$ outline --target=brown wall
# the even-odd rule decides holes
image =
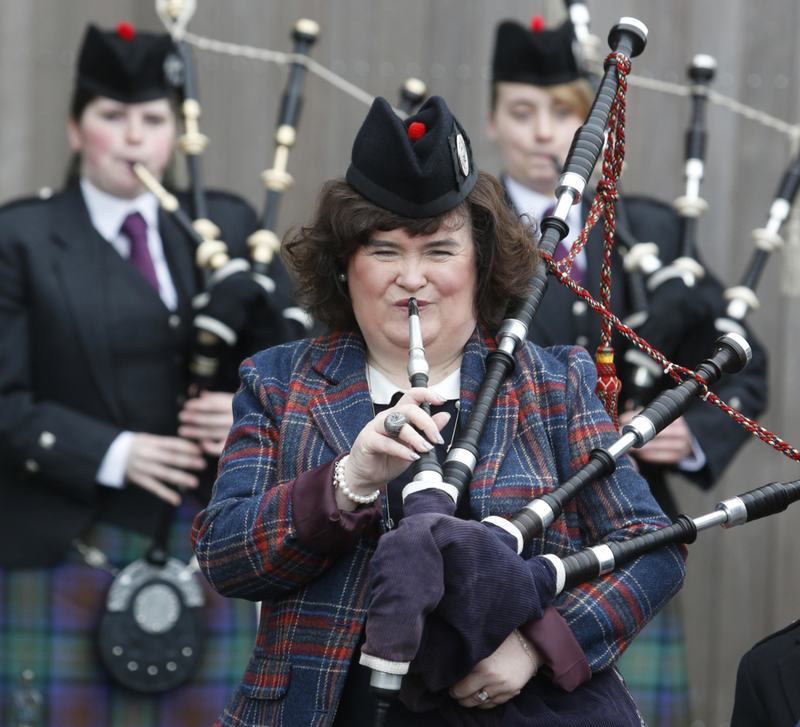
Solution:
[[[558,0],[270,0],[201,0],[189,30],[216,39],[289,52],[289,30],[296,19],[309,16],[323,27],[312,57],[369,92],[397,101],[397,88],[407,75],[420,75],[432,91],[445,97],[472,137],[476,158],[487,171],[499,172],[498,160],[482,129],[488,96],[487,68],[495,23],[504,18],[524,19],[539,11],[555,23],[564,12]],[[686,615],[695,727],[716,727],[729,721],[736,666],[743,652],[757,640],[798,617],[797,511],[728,532],[720,529],[703,533],[691,550],[687,584],[679,597]],[[61,183],[68,155],[63,125],[77,48],[88,20],[108,27],[125,18],[140,27],[160,29],[151,0],[0,0],[0,201]],[[589,0],[593,30],[603,38],[614,19],[627,14],[643,19],[652,32],[647,50],[634,64],[634,74],[683,83],[688,62],[698,51],[716,56],[720,68],[714,89],[788,122],[800,117],[800,9],[795,0],[660,0]],[[707,170],[702,192],[711,207],[700,223],[699,246],[706,261],[722,280],[732,285],[742,273],[751,250],[750,229],[763,225],[779,178],[790,154],[787,136],[717,107],[711,107]],[[276,65],[197,51],[202,107],[201,129],[213,139],[205,158],[207,184],[237,191],[261,208],[264,193],[257,175],[271,163],[276,118],[286,73]],[[280,229],[306,219],[321,182],[346,171],[352,139],[368,107],[312,75],[305,84],[306,101],[297,144],[288,164],[297,184],[284,198],[280,216]],[[634,88],[629,95],[626,189],[670,201],[682,193],[682,143],[689,101]],[[781,273],[796,256],[784,251],[769,262],[760,290],[763,306],[750,320],[771,353],[772,405],[761,421],[791,442],[800,443],[796,362],[800,356],[797,290],[791,295],[781,292]],[[718,500],[771,481],[797,478],[797,466],[756,440],[748,444],[712,493],[701,493],[677,478],[674,485],[683,511],[694,516],[710,511]]]

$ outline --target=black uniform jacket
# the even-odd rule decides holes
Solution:
[[[60,560],[72,542],[95,518],[151,534],[158,506],[156,498],[135,486],[116,491],[94,482],[99,465],[113,439],[123,430],[174,436],[188,384],[187,363],[193,342],[191,298],[201,291],[202,282],[194,262],[194,245],[171,218],[160,212],[159,227],[170,272],[178,293],[179,307],[173,313],[164,306],[156,290],[94,230],[77,182],[47,200],[25,199],[0,208],[0,546],[0,566],[41,566]],[[220,227],[233,256],[247,256],[245,239],[256,227],[255,212],[242,200],[229,194],[209,193],[210,216]]]
[[[765,638],[744,655],[740,663],[737,675],[734,706],[730,727],[794,727],[800,723],[800,620],[782,630]]]
[[[600,341],[600,318],[585,306],[574,293],[551,277],[547,292],[530,328],[529,338],[541,346],[564,344],[582,345],[594,356]],[[698,399],[691,403],[685,414],[686,421],[706,455],[706,465],[698,472],[681,473],[704,489],[710,487],[721,474],[738,449],[751,435],[721,410]],[[659,248],[661,260],[665,265],[679,256],[680,220],[671,207],[651,199],[633,196],[625,198],[629,227],[634,238],[641,242],[655,242]],[[745,369],[735,375],[727,375],[711,389],[725,401],[749,417],[755,417],[765,409],[767,401],[767,363],[763,347],[753,335],[747,335],[753,350],[753,359]],[[672,360],[691,369],[712,354],[714,342],[720,334],[711,328],[698,328],[690,319],[684,322],[686,332]],[[583,284],[595,300],[600,300],[600,274],[603,258],[602,218],[594,225],[585,249],[587,256],[587,271]],[[623,320],[632,312],[626,275],[619,246],[615,241],[612,263],[611,311]],[[654,495],[668,516],[674,519],[678,512],[665,484],[665,469],[642,463],[642,472],[648,480]],[[624,354],[630,345],[616,331],[613,340],[617,373],[623,383],[619,409],[627,396]],[[720,311],[724,311],[723,288],[707,269],[703,284],[706,294],[718,298]],[[650,310],[650,317],[675,316],[674,310]],[[663,387],[675,386],[671,378],[663,377]],[[590,199],[584,203],[584,220],[588,212]]]

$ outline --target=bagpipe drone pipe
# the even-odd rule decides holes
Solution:
[[[226,244],[217,238],[220,230],[208,219],[201,173],[200,155],[209,141],[196,127],[200,112],[189,49],[185,41],[177,41],[176,54],[168,63],[173,69],[171,76],[182,95],[186,132],[179,141],[188,158],[194,206],[199,219],[192,220],[181,207],[176,197],[168,192],[140,165],[135,165],[134,170],[143,182],[157,197],[162,208],[171,215],[197,247],[196,264],[203,272],[205,291],[194,299],[196,340],[190,367],[195,391],[212,388],[218,376],[221,358],[241,342],[246,354],[306,335],[305,318],[293,304],[288,276],[278,261],[272,262],[280,244],[273,230],[282,191],[293,182],[285,170],[288,151],[294,141],[301,102],[301,88],[305,67],[300,63],[294,63],[284,97],[276,139],[278,143],[274,167],[262,175],[269,190],[263,227],[248,238],[251,260],[230,257]],[[318,33],[318,25],[311,20],[301,20],[294,27],[295,53],[306,56]]]
[[[294,179],[287,170],[289,154],[295,143],[303,101],[302,90],[307,68],[301,59],[307,59],[320,31],[319,25],[311,19],[300,19],[295,24],[292,31],[295,61],[291,65],[289,77],[282,100],[275,137],[275,150],[272,167],[262,173],[261,178],[267,191],[261,227],[248,238],[254,279],[276,296],[282,309],[283,323],[291,339],[301,338],[307,334],[313,323],[293,302],[292,287],[284,268],[276,257],[280,250],[280,240],[276,233],[278,211],[284,192],[294,184]]]
[[[694,57],[688,71],[691,82],[691,114],[685,138],[685,191],[673,204],[679,216],[678,246],[677,255],[668,265],[662,262],[658,245],[653,242],[625,241],[625,224],[617,234],[626,249],[623,260],[629,283],[636,295],[632,295],[634,315],[624,321],[642,338],[672,361],[677,356],[681,345],[691,330],[708,329],[719,315],[723,304],[717,286],[707,278],[696,251],[696,236],[699,217],[707,210],[707,203],[699,195],[704,172],[706,145],[706,111],[709,85],[715,74],[716,62],[711,56],[700,54]],[[664,370],[647,354],[636,348],[631,348],[624,353],[630,400],[636,410],[648,401],[658,389]],[[645,308],[636,300],[642,298],[640,279],[643,285],[647,303]],[[709,341],[714,336],[704,335],[704,340]],[[746,336],[745,331],[740,328],[739,333]]]
[[[723,295],[727,303],[726,310],[715,322],[715,329],[720,332],[732,331],[742,333],[742,323],[749,312],[759,309],[759,301],[755,291],[766,263],[771,254],[783,246],[783,240],[779,233],[782,225],[789,215],[800,184],[800,153],[791,162],[784,173],[769,211],[766,227],[754,229],[751,234],[755,245],[755,249],[739,284],[726,290]]]
[[[625,198],[620,194],[614,204],[616,215],[615,235],[623,263],[629,310],[624,323],[671,360],[675,357],[689,327],[710,324],[720,312],[719,292],[714,284],[702,284],[704,269],[697,256],[695,242],[698,218],[708,207],[698,194],[703,177],[706,142],[706,110],[709,85],[715,74],[716,62],[711,56],[699,54],[693,58],[687,73],[692,84],[690,121],[685,136],[684,172],[686,183],[684,193],[673,204],[679,215],[678,246],[671,262],[664,263],[657,243],[636,238]],[[626,400],[637,410],[653,397],[662,384],[663,369],[644,352],[632,347],[624,352]],[[590,18],[588,6],[576,0],[564,0],[574,32],[573,55],[583,75],[596,90],[598,76],[593,72],[598,58],[599,40],[589,32]],[[582,315],[588,317],[588,309],[581,307]],[[706,335],[702,341],[709,341],[714,337]]]
[[[411,115],[425,99],[427,95],[427,87],[425,83],[419,79],[412,77],[408,77],[403,83],[400,89],[400,101],[397,109],[405,115]]]

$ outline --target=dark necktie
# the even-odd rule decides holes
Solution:
[[[140,213],[136,212],[127,216],[121,228],[121,232],[129,237],[131,244],[129,261],[157,291],[160,290],[153,262],[147,245],[147,224]]]

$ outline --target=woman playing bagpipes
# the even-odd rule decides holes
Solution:
[[[433,97],[413,116],[401,122],[385,100],[377,98],[355,140],[347,176],[325,184],[313,220],[285,239],[283,252],[308,311],[330,328],[329,335],[264,351],[242,364],[242,386],[234,400],[235,423],[224,452],[211,504],[197,517],[193,535],[196,554],[209,581],[221,594],[263,602],[258,637],[247,672],[218,724],[291,726],[369,724],[372,707],[365,668],[357,663],[370,596],[369,563],[381,536],[396,529],[403,515],[402,489],[410,480],[413,461],[433,450],[441,461],[471,412],[505,307],[525,297],[537,260],[535,231],[508,208],[501,184],[475,167],[468,137],[441,98]],[[392,706],[389,725],[469,724],[478,712],[498,724],[516,699],[535,699],[556,724],[580,724],[598,714],[613,725],[641,724],[639,715],[613,664],[637,632],[679,590],[685,572],[682,551],[670,546],[588,585],[572,588],[553,602],[549,561],[536,558],[539,588],[526,606],[531,614],[487,659],[466,666],[467,675],[451,683],[432,708],[406,694]],[[576,347],[542,348],[525,342],[490,414],[473,479],[455,517],[470,520],[514,513],[535,496],[551,490],[585,462],[591,450],[613,442],[618,435],[595,392],[596,368],[584,350]],[[583,491],[548,530],[523,552],[524,559],[549,553],[564,554],[600,541],[623,540],[669,523],[625,457],[614,474]],[[416,298],[430,374],[428,388],[411,388],[407,374],[409,301]],[[478,590],[501,565],[488,558],[471,583]],[[425,567],[410,552],[403,568]],[[419,407],[429,402],[430,416]]]

